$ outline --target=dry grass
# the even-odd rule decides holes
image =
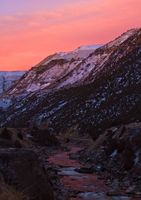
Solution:
[[[18,191],[11,186],[6,185],[5,183],[0,183],[0,200],[29,200],[29,198],[23,194],[24,193]]]
[[[83,144],[84,147],[89,146],[87,147],[92,147],[94,146],[94,142],[90,135],[88,134],[83,134],[79,133],[78,129],[78,125],[74,126],[70,127],[72,128],[67,128],[69,129],[65,132],[59,134],[59,136],[57,136],[58,140],[60,141],[62,140],[64,142],[68,142],[66,141],[73,142],[77,142],[79,144]]]

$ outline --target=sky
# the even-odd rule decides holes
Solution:
[[[83,45],[96,44],[104,44],[118,36],[122,33],[132,28],[137,28],[141,26],[141,0],[0,0],[0,70],[27,70],[49,55],[61,51],[69,51]]]

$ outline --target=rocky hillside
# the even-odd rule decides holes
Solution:
[[[79,157],[83,162],[87,163],[90,168],[81,168],[77,170],[83,174],[85,169],[103,176],[107,180],[107,184],[111,186],[112,190],[108,193],[110,197],[118,195],[123,194],[125,199],[141,199],[140,187],[141,183],[141,148],[140,144],[141,136],[141,123],[133,123],[129,124],[112,127],[101,134],[99,138],[91,145],[88,142],[86,147],[79,153]],[[131,198],[125,196],[132,196],[135,198]],[[118,196],[117,199],[121,199]]]
[[[0,94],[4,92],[10,88],[14,83],[16,83],[17,80],[21,78],[21,76],[26,72],[24,71],[10,71],[12,72],[6,71],[1,71],[0,74]]]
[[[59,132],[65,130],[70,127],[77,125],[81,131],[90,133],[94,138],[105,129],[118,124],[141,120],[140,110],[141,108],[141,29],[132,29],[111,42],[88,53],[85,57],[80,55],[78,56],[79,49],[70,53],[60,53],[49,57],[33,68],[22,77],[20,81],[6,94],[13,99],[14,104],[10,106],[4,115],[1,115],[1,126],[7,125],[14,126],[27,126],[33,124],[41,124],[42,122],[46,122],[52,130]],[[22,94],[22,101],[20,98]]]

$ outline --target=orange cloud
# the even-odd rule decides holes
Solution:
[[[139,27],[140,25],[141,11],[140,13],[141,5],[141,0],[120,0],[116,1],[110,0],[91,0],[89,2],[84,0],[82,4],[78,3],[65,5],[61,8],[55,10],[49,11],[50,10],[34,12],[30,14],[20,13],[14,15],[4,16],[0,16],[0,42],[1,46],[0,51],[0,70],[8,70],[27,69],[35,64],[48,55],[57,51],[65,51],[70,50],[78,46],[82,45],[100,43],[105,43],[114,38],[120,34],[128,29],[135,27]]]

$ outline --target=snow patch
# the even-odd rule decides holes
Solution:
[[[113,158],[117,155],[118,151],[119,150],[115,149],[110,156],[112,158]]]
[[[34,82],[33,84],[32,84],[27,88],[27,92],[32,92],[36,91],[40,89],[40,83],[35,84]]]
[[[98,44],[96,45],[91,45],[81,46],[74,51],[85,50],[96,50],[96,49],[101,47],[103,45]]]
[[[140,157],[140,152],[138,150],[135,154],[135,155],[134,163],[135,165],[139,163],[140,159],[139,155]]]
[[[128,39],[130,37],[135,34],[138,30],[139,29],[132,29],[123,34],[119,37],[113,41],[109,43],[107,44],[109,45],[105,45],[110,48],[110,47],[114,46],[118,46]]]

